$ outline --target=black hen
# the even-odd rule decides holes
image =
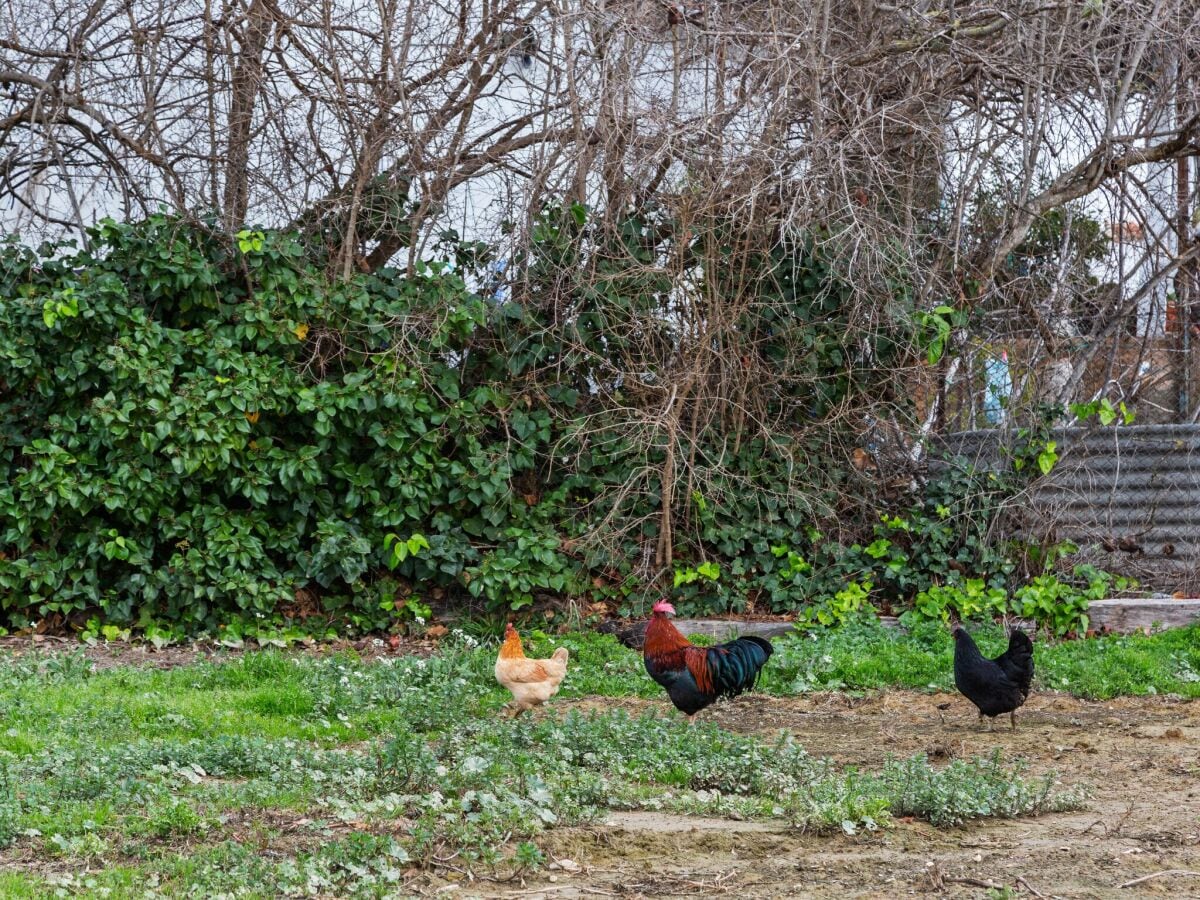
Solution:
[[[673,704],[689,718],[721,697],[734,697],[753,687],[761,669],[773,651],[772,645],[764,639],[754,636],[743,637],[709,648],[697,647],[689,643],[666,617],[675,610],[669,603],[662,601],[654,605],[652,619],[646,631],[643,653],[645,668],[653,680],[665,688]]]
[[[1011,631],[1008,649],[994,660],[983,656],[969,634],[962,627],[956,627],[953,632],[955,643],[954,666],[955,682],[958,690],[978,708],[981,722],[984,715],[992,718],[1009,712],[1012,728],[1015,729],[1015,711],[1027,700],[1034,671],[1033,646],[1027,634],[1019,630]]]

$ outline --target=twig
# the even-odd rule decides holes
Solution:
[[[1110,829],[1106,822],[1100,818],[1083,830],[1082,834],[1086,834],[1098,824],[1104,829],[1105,837],[1108,837],[1120,834],[1122,829],[1134,811],[1134,804],[1131,800],[1127,805],[1126,809],[1114,827]]]
[[[1045,895],[1032,886],[1023,876],[1018,875],[1016,879],[1017,883],[1023,886],[1032,894],[1036,897],[1045,900]]]
[[[466,869],[443,862],[435,858],[431,857],[429,860],[429,865],[438,868],[454,871],[473,879],[473,876]]]
[[[1120,888],[1128,888],[1147,881],[1161,877],[1175,876],[1186,877],[1200,877],[1200,871],[1184,870],[1166,870],[1140,877],[1124,883],[1118,886]]]
[[[619,896],[615,893],[579,885],[563,884],[561,885],[543,885],[533,889],[518,891],[511,891],[504,894],[505,897],[515,898],[542,895],[548,892],[557,892],[569,889],[587,894],[610,897]]]
[[[719,888],[722,890],[728,890],[722,882],[728,881],[728,876],[722,876],[711,881],[689,881],[684,878],[678,881],[683,884],[690,884],[691,887],[707,890],[714,888]]]
[[[965,884],[993,890],[1002,890],[1004,886],[993,882],[969,877],[955,877],[943,876],[943,881],[951,883]]]

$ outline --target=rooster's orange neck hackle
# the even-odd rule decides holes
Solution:
[[[678,653],[685,647],[689,647],[688,638],[683,636],[667,617],[667,612],[674,612],[674,607],[664,600],[654,603],[654,613],[646,627],[646,642],[644,646],[646,652],[655,656],[667,653]]]
[[[500,659],[525,659],[521,639],[518,633],[510,622],[506,627],[505,639],[499,653]]]
[[[671,604],[664,600],[656,603],[652,609],[653,614],[645,633],[643,649],[644,656],[652,658],[663,668],[672,669],[688,668],[700,689],[704,691],[712,691],[712,677],[708,667],[707,654],[702,652],[687,654],[687,650],[694,647],[671,622],[667,616],[675,611]]]
[[[668,613],[674,613],[674,607],[666,601],[660,601],[653,606],[651,621],[646,630],[644,640],[644,651],[653,656],[657,656],[680,653],[690,644],[668,618]]]

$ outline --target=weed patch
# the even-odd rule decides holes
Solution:
[[[267,884],[271,895],[315,893],[370,896],[395,890],[410,872],[441,866],[532,871],[545,862],[538,836],[550,828],[592,821],[616,809],[783,821],[808,833],[883,829],[894,816],[913,816],[945,828],[976,818],[1020,816],[1077,807],[1084,797],[995,754],[935,765],[922,755],[891,759],[869,770],[848,769],[809,754],[790,734],[742,736],[707,722],[691,727],[672,712],[569,711],[507,721],[494,715],[507,698],[491,677],[494,648],[450,641],[432,658],[391,658],[368,663],[347,655],[316,657],[265,651],[224,663],[200,662],[170,670],[114,669],[96,673],[78,656],[0,660],[0,841],[14,858],[41,860],[22,875],[4,874],[0,894],[16,897],[66,893],[122,895],[147,884],[164,893],[247,896]],[[928,689],[950,687],[950,638],[935,627],[904,635],[865,625],[780,640],[762,684],[772,694],[834,689],[864,691],[892,684]],[[1093,696],[1162,692],[1197,695],[1196,629],[1153,636],[1037,645],[1040,683]],[[641,658],[605,636],[537,636],[531,652],[567,645],[573,659],[563,696],[658,696],[641,669]],[[983,629],[979,641],[988,653],[1003,645],[999,629]]]

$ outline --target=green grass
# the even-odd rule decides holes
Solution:
[[[0,659],[0,847],[0,867],[10,853],[39,860],[37,871],[0,873],[0,896],[107,896],[182,895],[275,896],[294,892],[369,897],[397,890],[407,871],[453,852],[458,866],[505,877],[541,858],[531,842],[547,827],[591,820],[609,809],[639,808],[785,819],[800,829],[852,831],[885,827],[891,816],[912,814],[942,827],[984,815],[1014,816],[1075,805],[1080,799],[996,756],[935,767],[923,758],[889,761],[876,771],[852,771],[809,755],[787,735],[771,739],[731,734],[709,723],[692,728],[666,709],[633,718],[619,710],[513,721],[495,716],[508,697],[491,678],[495,648],[452,641],[431,659],[405,658],[366,663],[349,656],[315,657],[267,650],[222,663],[203,662],[167,671],[121,668],[95,672],[81,654]],[[779,641],[761,687],[777,695],[813,690],[866,691],[892,684],[920,689],[949,689],[952,644],[942,628],[903,634],[865,625]],[[1154,693],[1200,696],[1200,629],[1160,635],[1037,645],[1038,685],[1094,697]],[[661,696],[643,672],[640,657],[604,636],[534,637],[534,653],[565,643],[574,656],[562,696]],[[998,629],[983,629],[978,639],[986,652],[997,652],[1004,640]]]
[[[760,690],[783,696],[813,691],[865,692],[890,687],[953,692],[953,643],[947,628],[932,624],[918,625],[908,632],[884,627],[875,621],[774,639],[775,651],[759,683]],[[1091,700],[1127,695],[1173,694],[1184,697],[1200,697],[1200,625],[1149,635],[1111,636],[1075,641],[1035,640],[1035,690],[1062,690]],[[552,639],[535,632],[534,652],[541,654],[560,644],[572,650],[572,676],[563,691],[569,695],[660,697],[660,690],[645,677],[640,656],[605,637],[584,634]],[[968,627],[984,654],[995,656],[1004,650],[1008,639],[1000,627],[991,624]]]

